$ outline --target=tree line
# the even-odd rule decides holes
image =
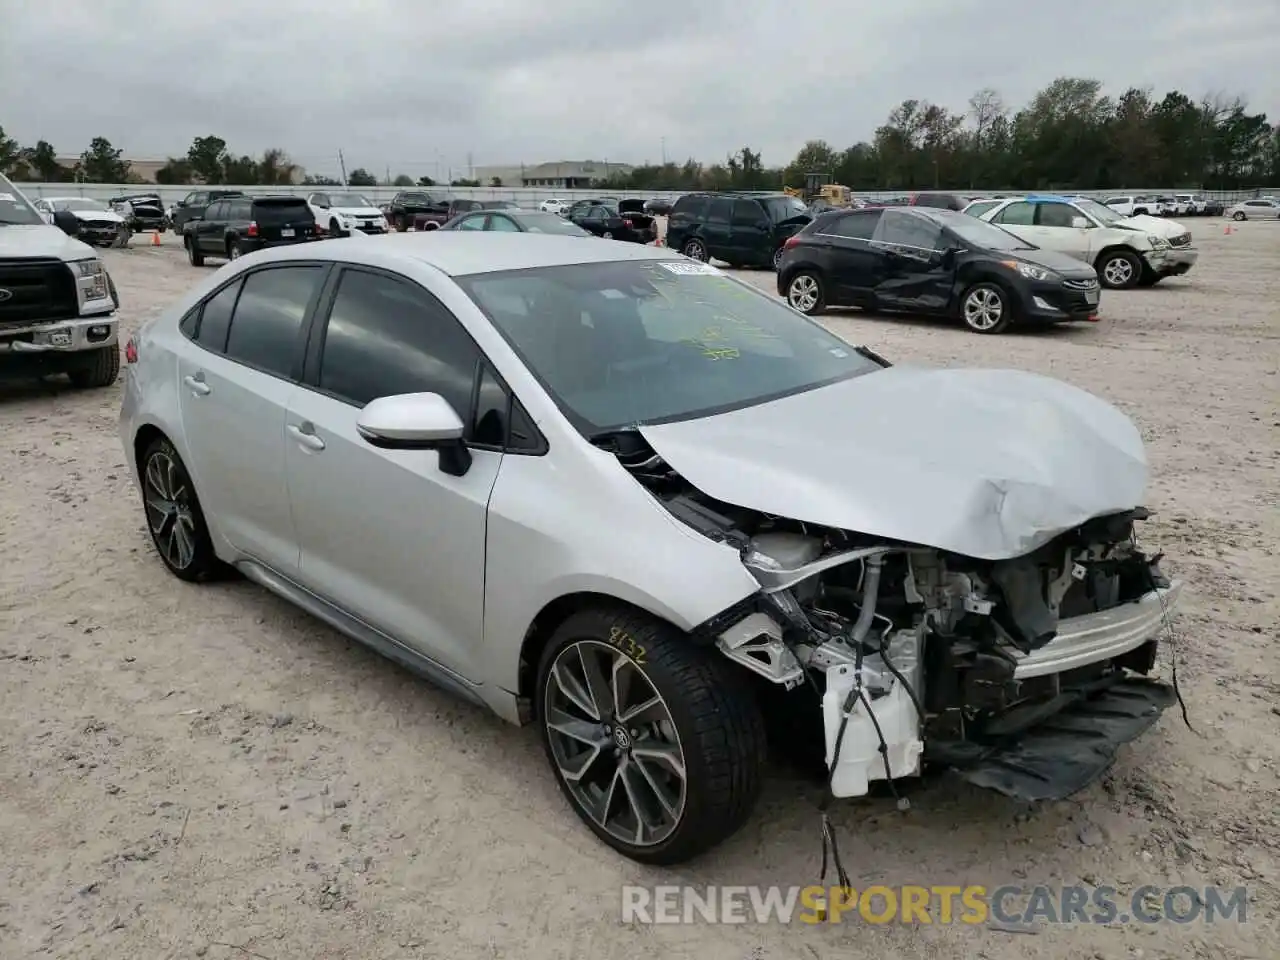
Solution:
[[[692,158],[681,164],[641,165],[600,185],[621,190],[764,189],[804,185],[806,174],[821,173],[855,190],[974,189],[1103,190],[1155,185],[1210,190],[1235,190],[1280,185],[1280,126],[1270,124],[1265,113],[1250,113],[1243,99],[1206,96],[1196,101],[1178,90],[1157,99],[1149,88],[1130,88],[1117,98],[1106,95],[1099,80],[1065,77],[1054,80],[1019,110],[1010,109],[996,89],[975,92],[962,113],[916,98],[902,101],[870,139],[841,149],[823,140],[810,140],[786,166],[766,166],[760,153],[746,146],[720,163],[705,164]],[[293,185],[301,171],[285,151],[273,147],[257,157],[235,154],[219,136],[196,137],[183,157],[170,157],[155,175],[160,184]],[[0,170],[15,180],[121,183],[142,181],[107,138],[95,137],[71,168],[59,162],[53,146],[45,140],[24,148],[0,129]],[[346,174],[349,186],[377,187],[379,178],[361,167]],[[433,179],[402,174],[383,182],[396,187],[435,186]],[[300,178],[304,185],[336,186],[340,180],[310,173]],[[454,179],[450,186],[481,186],[478,180]]]

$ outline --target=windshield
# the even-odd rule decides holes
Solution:
[[[456,277],[456,281],[491,319],[577,428],[589,436],[642,424],[695,418],[760,403],[880,369],[879,365],[798,312],[705,264],[684,260],[640,260],[559,266]]]
[[[0,174],[0,225],[40,225],[45,223],[43,218],[7,178]]]
[[[51,205],[56,210],[81,211],[90,211],[101,212],[110,209],[104,204],[95,200],[84,198],[69,198],[51,201]]]
[[[1087,213],[1104,225],[1111,225],[1125,218],[1109,207],[1091,199],[1081,199],[1074,202],[1075,206],[1082,211]]]
[[[806,205],[797,197],[785,197],[771,198],[765,201],[771,219],[777,222],[783,222],[798,216],[808,216]]]
[[[962,239],[974,245],[985,249],[999,251],[1033,250],[1038,248],[998,226],[965,214],[960,214],[955,216],[948,216],[944,221],[941,217],[937,220],[943,223]]]
[[[362,195],[354,193],[340,193],[338,194],[330,194],[330,206],[335,207],[367,208],[375,206],[370,200]]]
[[[524,226],[527,232],[546,234],[582,236],[591,236],[588,231],[557,215],[548,213],[523,213],[518,215],[519,222]]]

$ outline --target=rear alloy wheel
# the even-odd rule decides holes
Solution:
[[[778,247],[772,254],[772,267],[776,273],[780,269],[784,252],[782,247]]]
[[[811,272],[801,272],[793,277],[787,287],[787,302],[796,310],[807,315],[814,315],[822,312],[826,303],[820,278]]]
[[[971,287],[965,294],[961,302],[962,316],[966,325],[975,332],[985,334],[1000,334],[1012,323],[1012,313],[1006,292],[994,283],[984,282]]]
[[[170,571],[180,579],[191,582],[206,580],[215,574],[220,568],[192,481],[175,449],[167,439],[159,438],[149,445],[140,464],[143,498],[149,533],[160,556]]]
[[[1244,221],[1247,219],[1247,215],[1242,211],[1236,211],[1233,215],[1233,220],[1238,221]]]
[[[555,631],[541,657],[536,696],[536,711],[544,748],[563,793],[583,821],[604,842],[630,859],[653,864],[677,864],[708,850],[735,832],[748,818],[760,788],[766,745],[763,722],[744,673],[715,652],[698,648],[674,627],[624,608],[598,608],[575,613]]]
[[[606,230],[601,233],[601,238],[611,240],[615,237],[611,231]]]
[[[228,259],[232,261],[239,259],[242,254],[242,251],[238,240],[232,239],[228,244]]]
[[[1102,285],[1110,289],[1130,289],[1136,286],[1140,280],[1143,272],[1143,264],[1135,253],[1125,250],[1118,250],[1102,255],[1096,267]]]
[[[684,246],[682,250],[683,255],[695,260],[705,262],[709,259],[706,247],[700,239],[690,239]]]

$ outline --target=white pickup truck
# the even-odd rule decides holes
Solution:
[[[106,268],[93,249],[77,238],[82,232],[81,222],[71,210],[55,210],[50,214],[51,224],[6,177],[0,174],[0,365],[26,375],[67,374],[74,386],[82,388],[104,387],[116,382],[120,366],[116,312],[120,300]]]
[[[1083,197],[1029,196],[1005,200],[980,214],[979,218],[995,224],[1036,246],[1064,253],[1094,265],[1103,286],[1112,289],[1126,289],[1138,286],[1153,286],[1164,278],[1186,274],[1198,260],[1198,251],[1193,247],[1191,233],[1179,222],[1148,215],[1122,216],[1117,208]]]

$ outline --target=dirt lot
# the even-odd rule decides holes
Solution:
[[[516,730],[442,693],[245,582],[201,588],[178,583],[152,554],[115,431],[119,389],[80,394],[53,383],[0,388],[0,473],[3,477],[0,666],[0,957],[263,958],[690,958],[724,960],[849,957],[1274,958],[1280,929],[1280,679],[1276,643],[1280,611],[1280,224],[1248,223],[1229,237],[1219,221],[1193,222],[1203,259],[1190,278],[1131,293],[1105,293],[1100,324],[984,338],[943,323],[846,315],[830,318],[832,328],[901,362],[1026,367],[1094,390],[1136,418],[1149,444],[1153,471],[1147,540],[1191,586],[1179,623],[1180,675],[1195,732],[1172,713],[1120,758],[1109,777],[1072,801],[1029,810],[978,791],[925,786],[902,814],[889,801],[843,802],[833,814],[854,884],[968,884],[1248,885],[1248,923],[1003,928],[950,926],[633,926],[618,920],[623,883],[802,884],[816,882],[820,849],[815,789],[780,769],[770,780],[754,821],[739,836],[704,860],[676,871],[649,871],[615,857],[580,825],[557,792],[531,729]],[[198,277],[169,235],[162,246],[105,253],[123,299],[124,335],[159,311]],[[772,274],[750,273],[751,282],[770,289]]]

